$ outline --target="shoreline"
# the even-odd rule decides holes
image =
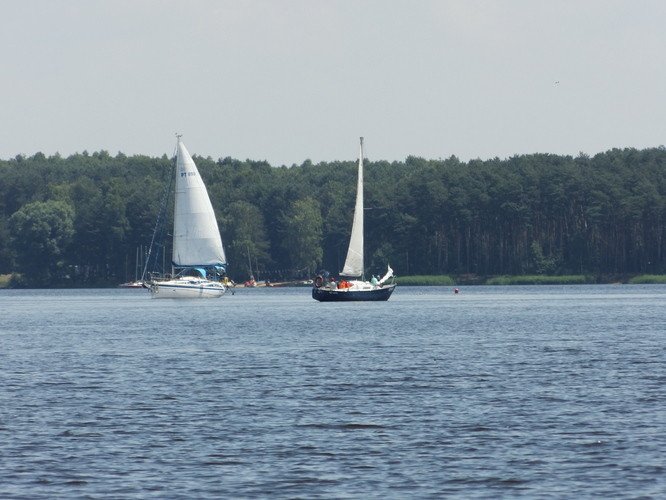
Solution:
[[[400,276],[396,278],[396,284],[404,286],[484,286],[517,285],[521,286],[530,285],[583,285],[606,284],[666,284],[666,274],[643,274],[639,275],[567,275],[563,276],[551,275],[526,275],[492,276],[487,277],[472,275],[449,276],[449,275]],[[280,282],[258,282],[253,287],[240,283],[230,288],[260,288],[309,287],[313,284],[307,280],[295,280]],[[57,285],[40,287],[31,289],[79,289],[102,288],[122,288],[120,284],[110,283],[99,283],[83,286],[77,286]],[[0,289],[30,289],[22,287],[11,286],[11,275],[0,275]]]

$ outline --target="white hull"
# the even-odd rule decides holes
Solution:
[[[226,288],[220,282],[193,278],[184,278],[182,279],[176,279],[165,281],[153,282],[150,287],[151,294],[153,298],[183,298],[187,299],[198,298],[218,298],[224,295]]]
[[[120,288],[125,288],[140,289],[145,288],[144,283],[143,281],[133,281],[135,282],[130,282],[124,283],[119,285]]]

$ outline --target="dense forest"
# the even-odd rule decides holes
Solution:
[[[616,149],[590,157],[539,154],[463,162],[455,158],[431,160],[410,156],[403,162],[365,161],[365,197],[366,267],[370,273],[382,273],[389,262],[398,275],[427,275],[482,276],[526,274],[585,274],[599,276],[666,273],[666,148]],[[151,241],[174,167],[171,158],[115,155],[102,151],[68,156],[36,154],[0,161],[0,274],[18,273],[23,286],[89,286],[112,285],[134,278]],[[284,280],[308,277],[322,267],[338,273],[342,266],[349,236],[355,192],[356,160],[274,167],[263,161],[206,158],[194,156],[216,211],[229,264],[228,275],[240,282],[253,273],[257,279]]]

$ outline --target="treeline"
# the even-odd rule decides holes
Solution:
[[[431,160],[410,156],[403,162],[365,161],[365,193],[366,267],[369,273],[381,273],[388,261],[399,275],[461,275],[574,274],[601,275],[666,274],[666,148],[616,149],[590,157],[538,154],[483,161]],[[107,285],[133,279],[153,235],[166,187],[173,173],[172,159],[130,156],[102,151],[66,157],[37,155],[0,161],[0,274],[19,273],[25,286]],[[355,191],[356,160],[274,167],[262,161],[194,157],[216,210],[232,278],[239,282],[250,276],[275,281],[309,277],[320,267],[337,273],[342,267],[348,242]]]

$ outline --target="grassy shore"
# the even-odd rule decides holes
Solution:
[[[611,276],[603,277],[588,275],[559,275],[555,276],[535,275],[523,275],[486,277],[471,275],[458,276],[438,275],[417,275],[413,276],[400,276],[395,279],[399,285],[412,286],[441,286],[464,285],[543,285],[548,284],[567,285],[613,283],[646,284],[666,284],[666,275],[642,275],[631,277],[626,277]]]
[[[396,278],[396,282],[400,285],[409,286],[447,286],[456,284],[451,276],[441,275],[416,275],[414,276],[400,276]]]
[[[453,277],[446,275],[417,275],[413,276],[400,276],[396,278],[396,282],[400,285],[409,286],[440,286],[465,285],[477,284],[478,285],[525,285],[548,284],[576,284],[597,283],[598,281],[593,277],[581,275],[563,276],[542,276],[538,275],[512,276],[499,276],[487,278],[469,275]]]
[[[13,274],[0,274],[0,288],[8,288],[11,281],[12,275]]]
[[[490,285],[528,285],[551,284],[579,284],[596,283],[596,280],[592,277],[581,275],[548,276],[542,275],[525,275],[523,276],[499,276],[490,278],[486,280],[485,284]]]
[[[634,284],[666,284],[666,275],[641,275],[631,278],[627,283]]]

